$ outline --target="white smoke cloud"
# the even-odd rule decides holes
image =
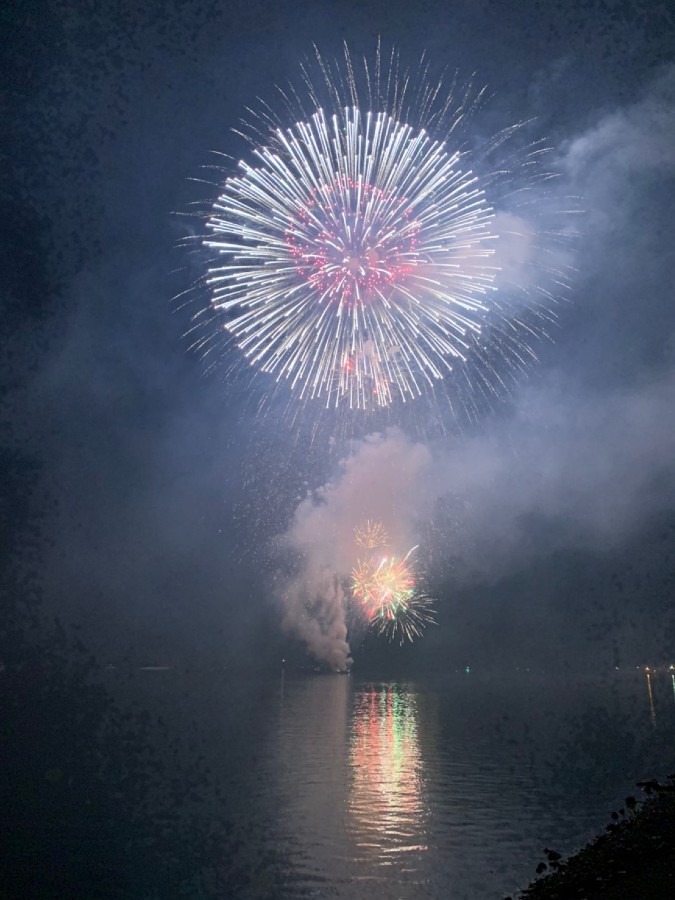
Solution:
[[[337,478],[304,499],[297,508],[288,532],[282,537],[282,546],[300,556],[300,571],[290,581],[282,592],[283,626],[288,632],[302,639],[315,657],[337,668],[344,668],[350,660],[347,641],[345,582],[355,562],[354,530],[364,519],[375,519],[384,523],[393,546],[401,552],[414,544],[419,521],[429,518],[438,489],[434,479],[432,454],[426,446],[411,441],[400,431],[393,429],[384,434],[372,435],[356,446],[352,454],[342,462]]]
[[[457,584],[492,583],[533,561],[537,556],[573,546],[602,550],[628,537],[654,514],[675,508],[675,383],[672,279],[675,251],[662,237],[656,219],[634,220],[629,211],[644,201],[636,179],[668,177],[675,166],[675,69],[670,69],[634,106],[609,113],[569,144],[562,164],[571,188],[582,193],[587,212],[583,279],[593,284],[593,293],[575,300],[594,309],[594,318],[579,331],[592,350],[569,358],[561,357],[557,367],[518,391],[511,400],[509,415],[485,422],[473,435],[424,446],[396,430],[367,438],[342,465],[337,477],[299,504],[283,544],[301,556],[301,568],[283,596],[285,628],[305,640],[312,654],[336,666],[345,666],[348,656],[344,582],[353,564],[353,528],[362,519],[382,519],[397,545],[417,543],[421,526],[435,522],[433,558]],[[526,235],[505,245],[503,264],[516,276],[531,251]],[[620,278],[616,276],[617,260],[612,253],[620,224],[623,249]],[[647,267],[650,272],[649,292],[641,292]]]
[[[604,115],[599,122],[570,143],[566,157],[566,168],[577,180],[590,183],[589,175],[598,184],[604,184],[645,168],[672,169],[675,164],[675,67],[671,66],[664,69],[660,76],[636,103]]]
[[[448,577],[450,561],[455,584],[492,583],[532,562],[537,555],[565,547],[592,547],[601,550],[626,537],[648,517],[675,504],[675,377],[610,395],[599,395],[583,400],[547,390],[528,390],[521,393],[515,418],[486,434],[428,447],[412,441],[397,430],[370,437],[342,465],[339,477],[302,501],[282,542],[300,556],[300,569],[282,591],[283,627],[304,642],[315,658],[339,669],[350,664],[346,617],[348,599],[345,583],[354,564],[354,527],[367,517],[382,520],[400,551],[418,542],[423,528],[435,520],[432,556],[436,561],[436,578]],[[552,538],[546,526],[555,525]]]

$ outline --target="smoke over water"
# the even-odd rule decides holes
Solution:
[[[551,582],[566,564],[557,554],[579,550],[602,557],[609,548],[626,546],[660,516],[672,516],[675,505],[675,367],[672,274],[675,263],[671,233],[672,206],[669,193],[675,169],[675,68],[668,67],[636,103],[606,115],[568,145],[561,165],[572,192],[583,197],[587,222],[576,262],[583,275],[574,304],[557,335],[557,349],[529,384],[523,379],[495,418],[488,416],[462,437],[422,445],[394,428],[358,443],[332,480],[300,502],[279,544],[298,563],[280,595],[285,630],[304,641],[315,658],[341,668],[349,658],[346,610],[348,582],[355,558],[354,527],[366,519],[382,521],[396,553],[403,553],[419,542],[433,566],[432,578],[443,585],[437,608],[442,619],[443,597],[480,584],[493,588],[505,579],[545,558],[551,561]],[[521,281],[529,247],[522,223],[513,220],[506,229],[513,237],[499,262],[508,279]]]
[[[392,545],[401,553],[415,543],[418,523],[430,515],[436,494],[431,485],[432,456],[428,448],[421,444],[412,442],[396,428],[383,434],[370,436],[356,446],[352,455],[341,463],[338,477],[304,499],[297,508],[288,531],[281,538],[281,547],[298,558],[298,568],[281,593],[283,627],[290,634],[304,641],[311,654],[318,660],[336,668],[343,668],[350,663],[346,616],[348,588],[346,584],[354,563],[355,543],[354,528],[367,518],[384,522]]]
[[[675,466],[674,377],[626,391],[615,391],[584,399],[547,382],[516,395],[513,417],[476,436],[427,446],[414,442],[397,429],[366,438],[342,464],[336,478],[306,497],[297,508],[288,531],[280,539],[281,548],[296,559],[294,573],[280,593],[283,626],[288,633],[302,640],[316,660],[341,669],[350,663],[347,629],[348,581],[356,556],[354,528],[366,519],[381,521],[389,534],[392,549],[400,555],[420,541],[442,571],[437,573],[453,591],[475,584],[495,584],[513,572],[559,550],[583,546],[601,551],[620,541],[673,502],[672,478]]]

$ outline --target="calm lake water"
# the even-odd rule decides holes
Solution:
[[[162,726],[147,739],[160,762],[152,791],[143,799],[143,817],[165,821],[168,785],[173,793],[168,816],[199,841],[186,841],[175,887],[151,891],[153,852],[138,850],[138,893],[130,883],[123,896],[281,898],[443,898],[447,900],[498,900],[529,883],[545,846],[566,854],[581,845],[604,826],[641,777],[662,777],[675,770],[675,681],[667,671],[647,678],[643,672],[615,673],[608,679],[586,680],[525,673],[482,677],[475,672],[412,680],[372,680],[355,675],[280,676],[262,679],[145,670],[125,676],[112,673],[109,688],[158,716]]]

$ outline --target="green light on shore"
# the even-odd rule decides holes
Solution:
[[[471,669],[469,665],[468,664],[465,668],[465,671],[467,674],[470,673]]]

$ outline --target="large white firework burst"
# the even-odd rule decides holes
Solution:
[[[542,146],[534,144],[521,153],[516,187],[513,168],[486,165],[492,152],[519,131],[515,125],[484,141],[477,152],[459,138],[482,98],[469,88],[457,99],[430,84],[425,69],[412,77],[400,72],[395,55],[384,67],[378,53],[372,68],[366,62],[358,76],[347,49],[343,67],[327,65],[318,55],[316,72],[304,67],[306,94],[284,93],[284,118],[263,107],[248,135],[253,151],[220,186],[220,194],[208,211],[202,245],[208,253],[207,289],[217,328],[231,337],[250,364],[279,382],[285,380],[301,401],[320,400],[325,406],[370,410],[413,399],[449,380],[487,394],[506,384],[505,372],[518,370],[533,356],[532,339],[545,332],[555,295],[529,278],[514,301],[512,287],[499,282],[500,263],[494,252],[505,236],[497,221],[492,198],[526,190],[549,177],[541,164]],[[200,333],[199,341],[206,349],[213,344],[213,335]]]

